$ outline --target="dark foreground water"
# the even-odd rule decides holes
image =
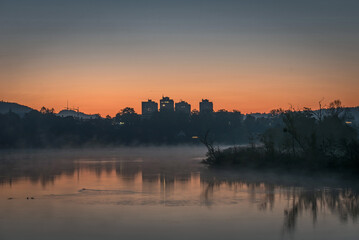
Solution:
[[[198,162],[204,157],[205,149],[185,147],[135,148],[88,150],[22,151],[0,152],[0,240],[16,239],[152,239],[359,239],[359,225],[357,220],[359,212],[358,184],[355,179],[344,179],[328,174],[324,176],[297,175],[281,173],[246,171],[217,171],[208,169]]]

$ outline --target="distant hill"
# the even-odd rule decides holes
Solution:
[[[12,112],[17,114],[22,117],[23,116],[27,113],[33,110],[32,108],[22,105],[15,103],[0,101],[0,114],[5,114],[11,111]]]
[[[64,117],[70,117],[82,119],[86,120],[91,119],[95,119],[99,118],[99,115],[96,114],[92,115],[87,114],[80,112],[68,109],[67,109],[60,111],[57,115],[57,116]]]
[[[27,113],[35,109],[16,103],[6,102],[4,101],[0,101],[0,114],[5,114],[10,112],[10,111],[22,117]],[[57,114],[55,115],[62,117],[72,117],[82,119],[95,119],[100,117],[96,114],[92,115],[87,114],[68,109],[66,109],[61,111]]]

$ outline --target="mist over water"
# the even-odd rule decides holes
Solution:
[[[201,147],[137,147],[135,148],[64,150],[31,150],[1,151],[0,159],[0,239],[162,239],[333,239],[356,239],[359,234],[358,219],[359,209],[359,186],[357,179],[345,178],[328,174],[321,176],[310,174],[290,174],[281,172],[213,170],[200,163],[205,156],[206,149]]]

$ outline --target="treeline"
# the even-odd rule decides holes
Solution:
[[[281,125],[279,118],[262,118],[256,119],[251,116],[244,117],[244,115],[237,111],[230,112],[223,110],[213,113],[204,113],[192,112],[191,115],[175,112],[161,112],[155,113],[150,119],[144,119],[131,108],[122,109],[114,118],[108,117],[89,120],[83,120],[71,117],[64,118],[57,116],[52,109],[42,108],[41,111],[32,111],[20,117],[14,113],[0,114],[0,148],[28,148],[59,147],[104,146],[133,145],[189,144],[199,144],[198,137],[203,136],[207,130],[211,130],[211,136],[215,139],[218,144],[235,144],[246,143],[255,136],[263,132],[271,126]]]
[[[345,110],[341,105],[341,101],[337,100],[329,105],[324,114],[324,110],[313,111],[309,108],[305,108],[301,111],[294,111],[293,109],[285,110],[279,109],[272,112],[272,114],[277,115],[282,120],[282,124],[271,127],[265,130],[260,136],[261,146],[257,146],[253,145],[247,148],[230,148],[223,150],[216,148],[206,139],[202,140],[209,148],[208,157],[204,162],[213,166],[224,165],[235,165],[247,167],[273,167],[323,169],[323,168],[336,169],[346,168],[359,170],[359,148],[358,133],[356,129],[346,122],[346,117]]]

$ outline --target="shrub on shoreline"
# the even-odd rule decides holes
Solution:
[[[277,110],[272,113],[281,115],[283,126],[277,126],[266,130],[261,136],[260,141],[264,147],[234,147],[222,150],[218,148],[214,148],[212,144],[208,143],[208,134],[204,137],[202,141],[208,148],[207,158],[202,162],[212,166],[228,166],[235,165],[247,167],[286,168],[325,169],[354,169],[359,170],[359,144],[357,130],[345,123],[343,109],[339,100],[330,104],[329,113],[324,116],[307,108],[302,111],[286,110]]]

